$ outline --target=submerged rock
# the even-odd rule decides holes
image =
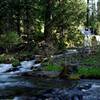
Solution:
[[[83,84],[85,85],[81,85],[77,87],[77,89],[82,90],[87,90],[91,88],[92,86],[92,84]]]
[[[10,82],[6,82],[8,83],[0,83],[0,91],[1,89],[14,88],[28,88],[32,89],[36,87],[31,84],[27,82],[12,82],[14,83]]]
[[[60,72],[54,71],[40,71],[42,72],[37,72],[32,75],[34,76],[35,75],[37,77],[49,78],[53,78],[58,77],[58,76]]]
[[[9,69],[5,72],[11,72],[18,71],[20,69],[17,67],[13,67]]]
[[[12,99],[14,100],[37,100],[37,98],[36,97],[24,96],[17,96]]]
[[[10,100],[9,98],[13,98],[11,100],[100,100],[100,81],[92,80],[94,81],[88,80],[84,81],[82,80],[76,81],[72,81],[57,79],[44,78],[38,77],[40,78],[33,77],[35,78],[31,77],[20,76],[8,74],[9,75],[1,75],[0,80],[0,100]]]
[[[44,92],[44,94],[41,95],[46,98],[52,98],[52,99],[50,99],[50,100],[83,100],[83,96],[84,95],[83,92],[76,89],[68,90],[68,89],[50,89],[50,90],[47,90]],[[55,99],[56,98],[56,99]],[[77,99],[76,98],[77,98]],[[49,100],[49,99],[48,99]]]

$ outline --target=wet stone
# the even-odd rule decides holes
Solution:
[[[37,100],[37,98],[35,97],[23,96],[17,96],[16,98],[15,96],[13,100]]]
[[[81,85],[77,87],[77,89],[82,90],[82,89],[87,90],[91,88],[92,86],[92,84],[83,84],[85,85]]]

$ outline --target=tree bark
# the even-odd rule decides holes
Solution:
[[[45,13],[45,20],[44,33],[44,37],[45,41],[49,42],[50,41],[52,36],[51,37],[52,33],[51,35],[52,31],[49,30],[50,27],[49,26],[51,19],[51,8],[52,0],[46,0],[46,4]]]

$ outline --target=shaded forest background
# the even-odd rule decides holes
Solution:
[[[87,13],[89,17],[88,21],[91,26],[95,28],[96,27],[97,27],[99,22],[96,20],[100,18],[96,16],[95,17],[96,13],[94,9],[93,8],[94,13],[89,16],[87,8],[88,5],[86,4],[85,0],[0,0],[0,53],[9,52],[13,53],[12,52],[17,53],[22,51],[22,52],[26,51],[35,53],[39,53],[40,49],[45,52],[50,53],[48,52],[53,52],[53,53],[66,48],[67,47],[76,47],[83,46],[83,44],[84,36],[80,33],[79,28],[81,26],[85,26],[87,21]],[[48,48],[48,50],[46,49],[44,48]],[[96,23],[97,21],[97,25]]]
[[[52,44],[58,48],[56,49],[63,49],[64,47],[81,45],[82,43],[82,36],[78,30],[79,25],[85,23],[86,19],[86,4],[84,0],[0,0],[0,47],[3,47],[0,49],[6,49],[6,51],[12,48],[16,48],[16,52],[18,48],[19,49],[30,50],[32,51],[37,44],[38,46],[40,42],[44,40],[45,41],[50,45],[51,44]],[[24,46],[21,45],[23,44]]]

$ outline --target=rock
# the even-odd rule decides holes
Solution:
[[[35,64],[38,64],[42,62],[39,61],[35,61],[34,65]]]
[[[20,75],[26,77],[33,76],[33,72],[32,71],[30,72],[21,72]]]
[[[37,61],[42,62],[44,58],[42,55],[35,55],[36,62]]]
[[[83,84],[85,85],[81,85],[77,87],[77,89],[82,90],[82,89],[87,90],[91,88],[92,86],[92,84]]]
[[[60,78],[65,78],[66,79],[67,78],[72,74],[76,72],[77,72],[78,65],[76,64],[62,64],[61,67],[62,65],[63,69],[59,75]]]
[[[5,72],[11,72],[14,71],[12,72],[17,71],[20,69],[18,67],[14,67],[10,69]]]
[[[56,71],[43,71],[43,74],[49,77],[50,78],[58,77],[60,72]]]
[[[54,98],[52,99],[50,100],[83,100],[83,97],[84,93],[82,91],[75,89],[70,90],[66,89],[48,89],[50,90],[46,90],[43,94],[44,97],[49,98]]]
[[[0,83],[0,89],[15,88],[19,88],[23,89],[21,88],[34,89],[35,87],[35,86],[28,82],[22,82],[24,81],[20,82],[15,82],[11,83],[11,82],[4,83]]]
[[[80,76],[78,75],[72,74],[68,76],[68,79],[71,80],[80,80]]]
[[[36,69],[37,67],[37,69],[41,67],[41,63],[37,64],[35,64],[31,67],[34,68]]]
[[[36,97],[24,96],[17,96],[16,98],[15,96],[13,100],[37,100],[37,98]]]

